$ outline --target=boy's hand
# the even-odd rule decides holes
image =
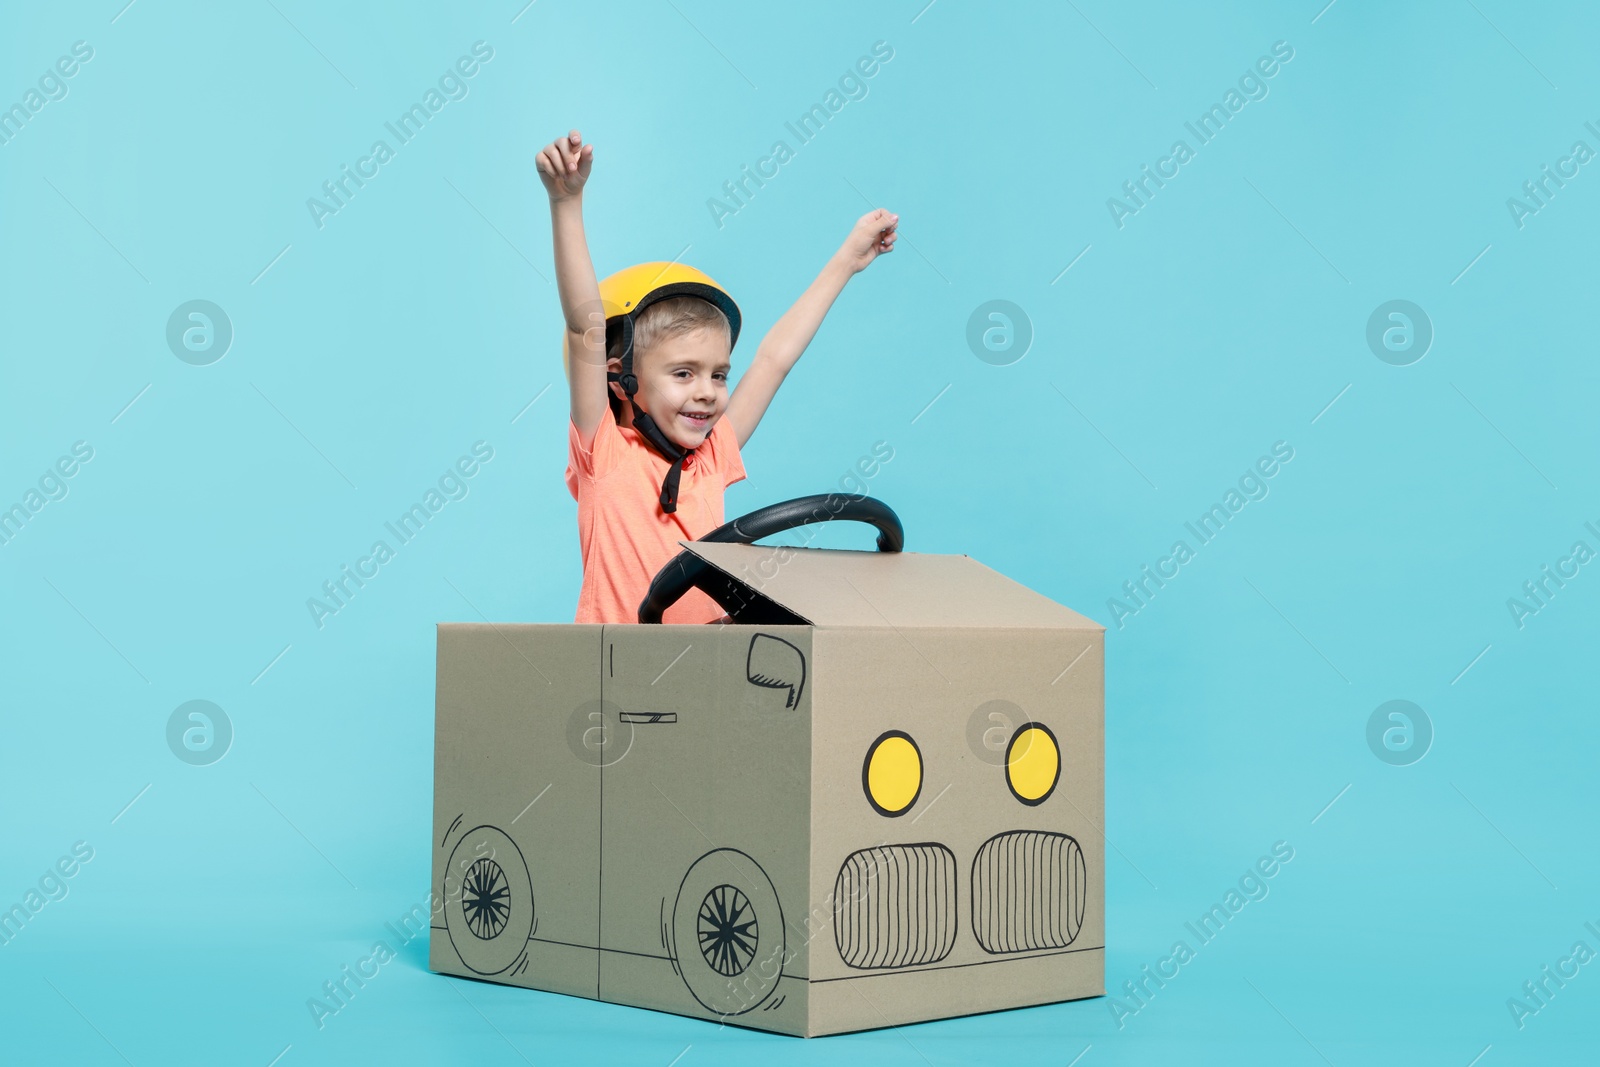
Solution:
[[[897,235],[898,216],[880,208],[863,216],[858,220],[839,251],[839,256],[849,267],[853,273],[860,272],[873,262],[878,256],[892,251]]]
[[[591,172],[593,145],[583,143],[579,131],[574,129],[567,135],[556,140],[541,150],[536,157],[536,168],[552,202],[579,196]]]

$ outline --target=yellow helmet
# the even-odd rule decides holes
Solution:
[[[737,343],[742,316],[732,296],[710,277],[694,267],[673,262],[648,262],[621,269],[599,282],[599,290],[606,321],[606,344],[621,330],[625,342],[622,357],[624,374],[632,374],[632,333],[637,314],[646,306],[671,296],[688,295],[705,299],[720,309],[728,319],[730,330],[730,350]],[[564,333],[563,344],[564,370],[570,382],[571,353]],[[609,380],[621,380],[621,376],[613,375]]]

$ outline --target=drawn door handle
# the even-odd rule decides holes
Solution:
[[[619,717],[620,723],[635,724],[675,724],[678,720],[677,713],[669,712],[620,712]]]

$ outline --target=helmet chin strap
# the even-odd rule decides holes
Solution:
[[[633,412],[633,426],[645,440],[671,463],[661,489],[659,500],[665,514],[676,513],[681,471],[685,461],[694,454],[694,448],[684,450],[668,438],[649,414],[639,406],[637,401],[638,381],[633,372],[633,335],[631,315],[622,318],[623,343],[622,370],[620,374],[607,372],[607,381],[620,381]]]

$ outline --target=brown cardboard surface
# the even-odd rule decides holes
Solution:
[[[1102,994],[1104,973],[1103,628],[966,557],[694,544],[708,562],[751,581],[812,624],[695,626],[440,624],[435,778],[434,883],[447,905],[430,942],[431,969],[792,1034],[819,1035]],[[1005,746],[1019,737],[1057,754],[1058,775],[1029,781],[1007,773]],[[875,743],[904,761],[914,748],[917,789],[892,796],[866,769]]]
[[[818,626],[852,626],[1038,628],[1051,627],[1101,629],[1100,625],[966,556],[903,552],[895,553],[680,541],[683,547]]]
[[[1009,983],[945,983],[932,979],[946,972],[885,972],[853,981],[827,981],[812,984],[811,998],[813,1018],[823,1022],[806,1036],[821,1036],[1050,1003],[1103,993],[1104,949],[1049,956],[1025,957],[1008,964]],[[902,1005],[892,1018],[883,1005]],[[1064,989],[1085,990],[1066,997],[1055,992]]]
[[[605,769],[602,825],[601,998],[738,1023],[759,1012],[761,1027],[802,1032],[806,1010],[806,958],[803,944],[790,949],[784,905],[796,909],[805,899],[809,830],[811,628],[803,627],[606,626],[607,667],[601,680],[607,715],[618,719]],[[786,995],[777,990],[782,976],[798,979]]]
[[[1103,635],[1099,631],[952,629],[817,630],[812,641],[819,668],[815,693],[811,896],[817,925],[812,956],[813,1033],[939,1018],[938,1003],[970,1010],[1079,998],[1103,993],[1104,904],[1102,666]],[[909,735],[920,751],[924,780],[915,802],[898,816],[876,812],[863,787],[862,765],[874,741],[891,730]],[[1038,805],[1021,802],[1008,786],[1003,752],[983,747],[982,732],[996,731],[1004,741],[1031,722],[1045,725],[1058,740],[1061,770],[1054,789]],[[853,1001],[836,987],[858,988],[864,1002],[841,1016],[822,1006]],[[876,870],[876,879],[846,878],[845,859],[864,851],[856,865]],[[956,889],[947,905],[939,898],[941,868],[950,870]],[[1051,966],[1032,961],[1067,955],[1087,957]],[[968,725],[977,713],[982,726],[976,751]],[[1059,876],[1082,855],[1082,878]],[[1041,915],[1078,919],[1077,924],[1038,920]],[[983,927],[992,945],[982,945],[974,928]],[[976,886],[992,885],[980,907]],[[932,865],[915,854],[941,853]],[[817,1000],[824,985],[831,1000]]]
[[[596,700],[602,629],[599,625],[504,625],[457,623],[438,626],[434,825],[432,840],[434,892],[444,899],[444,919],[435,914],[430,940],[431,970],[592,997],[598,994],[598,973],[600,782],[598,769],[574,756],[562,740],[576,714],[588,729],[585,705]]]

